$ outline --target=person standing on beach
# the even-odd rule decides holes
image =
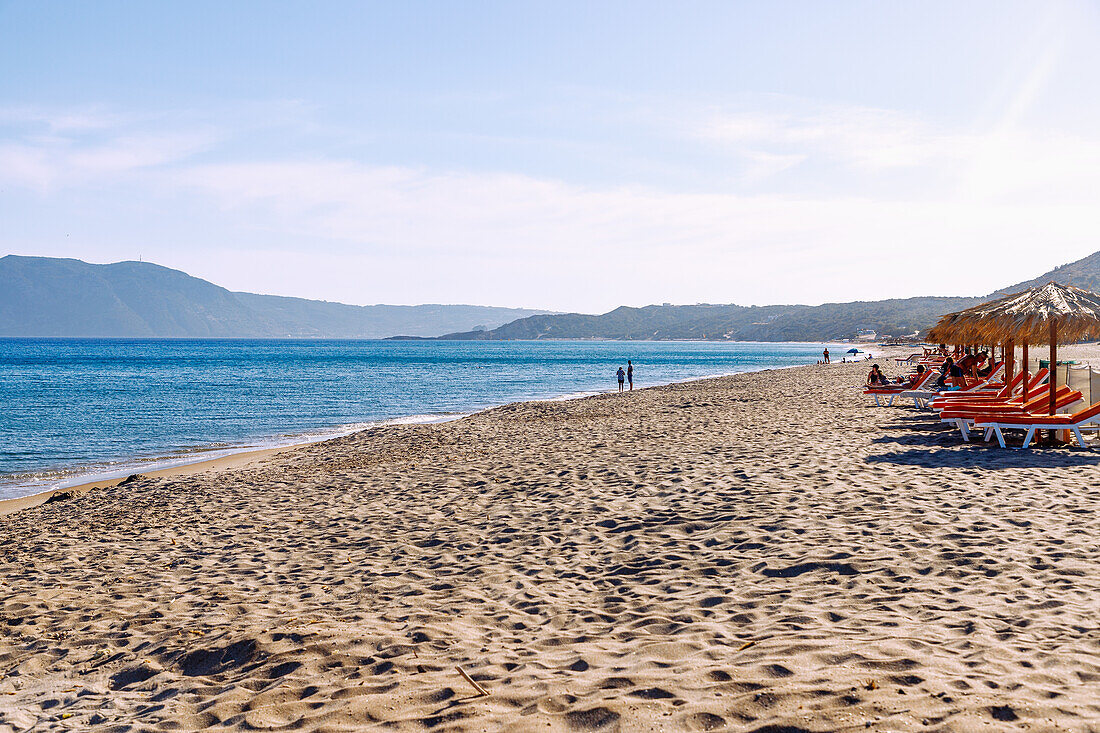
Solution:
[[[824,360],[825,365],[830,363],[829,358],[829,351],[827,347],[826,347],[823,352]]]
[[[618,386],[618,390],[620,393],[624,391],[624,385],[625,373],[624,369],[620,366],[617,371]]]
[[[634,369],[630,360],[628,360],[626,375],[629,385],[629,390],[632,391],[633,387],[633,375]]]

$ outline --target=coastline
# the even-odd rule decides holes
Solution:
[[[270,448],[247,450],[222,456],[174,466],[144,471],[139,474],[98,480],[85,481],[74,485],[55,488],[22,497],[18,497],[0,500],[0,516],[8,514],[44,504],[57,494],[71,494],[75,497],[92,490],[114,487],[135,476],[143,478],[178,478],[190,476],[207,471],[220,471],[246,467],[280,453],[311,444],[306,442]]]
[[[298,435],[259,436],[248,441],[260,444],[212,448],[202,445],[190,446],[188,450],[216,453],[215,457],[190,459],[170,455],[150,458],[125,457],[117,460],[117,466],[109,469],[88,468],[65,478],[43,481],[40,487],[26,486],[33,491],[27,495],[0,499],[0,515],[42,503],[55,494],[65,492],[81,492],[93,486],[114,486],[134,474],[165,477],[192,474],[191,466],[217,467],[235,456],[284,450],[341,437],[378,426],[393,424],[444,422],[516,402],[483,405],[473,411],[453,414],[416,413],[350,425],[307,429]],[[796,364],[758,367],[719,372],[648,384],[653,387],[710,379],[770,369],[787,369],[805,366]],[[574,391],[546,397],[527,397],[517,401],[565,401],[614,391],[613,387],[603,389]],[[766,343],[805,345],[815,342],[746,342],[694,341],[693,343]],[[681,343],[678,339],[651,343]],[[823,343],[830,348],[839,347],[844,344]],[[267,445],[281,437],[287,441]]]
[[[616,393],[614,389],[595,392],[570,393],[554,397],[524,400],[485,407],[477,411],[438,419],[431,419],[407,422],[412,416],[396,418],[329,437],[268,448],[253,448],[232,452],[218,457],[143,471],[139,473],[96,480],[87,480],[46,490],[22,497],[0,499],[0,516],[43,504],[56,494],[81,494],[93,489],[114,487],[135,476],[153,478],[175,478],[189,476],[206,471],[215,471],[243,468],[280,453],[337,439],[376,427],[437,424],[461,419],[475,414],[513,405],[565,402]],[[699,382],[752,373],[796,369],[815,365],[784,365],[717,374],[640,387],[635,391]]]
[[[81,492],[95,486],[114,486],[134,476],[167,477],[192,474],[204,470],[238,466],[287,450],[335,439],[377,426],[408,424],[431,424],[460,418],[470,413],[452,415],[430,415],[416,414],[385,420],[327,429],[321,428],[312,429],[296,435],[287,436],[287,441],[271,445],[207,448],[200,445],[191,449],[217,454],[209,458],[181,459],[173,457],[153,458],[140,461],[136,459],[123,459],[118,462],[120,467],[109,471],[89,471],[61,480],[59,485],[39,490],[25,496],[0,498],[0,515],[12,510],[9,506],[29,500],[31,506],[42,503],[55,493]],[[258,441],[262,443],[274,438],[260,437]],[[318,437],[318,430],[324,432]],[[34,501],[41,496],[41,501]]]

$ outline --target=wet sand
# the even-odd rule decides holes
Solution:
[[[263,460],[277,453],[299,447],[303,444],[251,450],[182,465],[156,469],[133,475],[85,482],[62,488],[53,489],[22,497],[0,500],[0,516],[43,504],[55,497],[54,501],[65,499],[85,493],[93,489],[114,487],[135,477],[146,478],[175,478],[213,471],[217,471],[243,467]]]
[[[569,401],[515,404],[439,425],[389,426],[279,453],[252,464],[186,476],[147,478],[0,516],[0,730],[51,729],[148,730],[244,729],[453,731],[727,730],[762,731],[1100,730],[1100,495],[1100,454],[1085,450],[1006,451],[967,443],[913,410],[877,408],[855,388],[867,365],[833,365],[743,375]],[[482,697],[455,669],[460,666],[490,694]]]

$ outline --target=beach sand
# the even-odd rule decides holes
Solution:
[[[248,465],[184,476],[141,479],[0,517],[0,729],[155,730],[238,729],[468,731],[700,730],[782,731],[885,730],[893,731],[1100,730],[1100,453],[1080,450],[1009,451],[969,444],[909,408],[877,408],[856,389],[868,367],[836,364],[743,375],[569,401],[515,404],[439,425],[390,426],[279,453]],[[481,698],[456,670],[459,665],[490,693]]]
[[[141,478],[175,478],[213,471],[244,467],[261,461],[280,452],[298,447],[307,443],[261,449],[249,450],[186,464],[149,470],[136,475]],[[0,500],[0,516],[43,504],[57,496],[56,501],[80,495],[93,489],[108,488],[118,485],[127,480],[136,480],[131,475],[113,478],[88,481],[70,486],[44,491],[23,497]]]

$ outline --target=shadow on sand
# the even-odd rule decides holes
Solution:
[[[1056,448],[1032,447],[1026,450],[1001,449],[995,444],[955,444],[950,447],[927,445],[927,440],[925,447],[870,456],[865,460],[871,464],[888,464],[937,468],[975,468],[996,469],[1019,468],[1062,468],[1100,465],[1100,453],[1080,448]],[[894,442],[906,444],[900,439]]]
[[[949,432],[945,430],[937,432],[923,432],[915,434],[910,433],[886,435],[872,439],[872,444],[893,444],[907,446],[922,446],[928,448],[948,448],[957,446],[963,442],[958,431]]]
[[[921,422],[906,423],[887,425],[883,426],[883,430],[899,430],[929,432],[946,431],[955,429],[952,425],[936,421],[925,420]]]

